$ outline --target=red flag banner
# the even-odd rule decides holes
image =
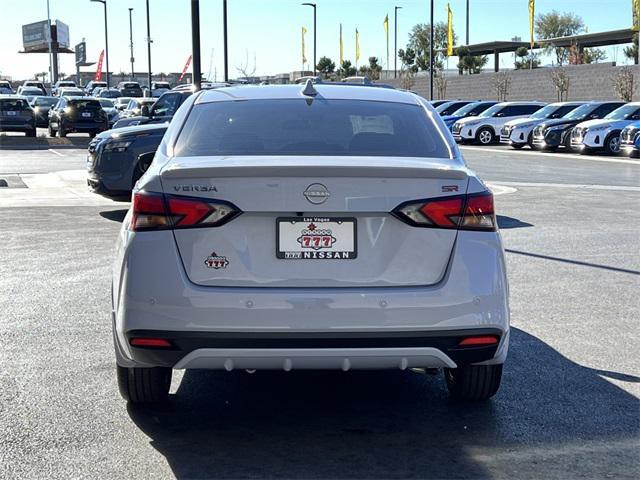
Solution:
[[[180,82],[184,76],[188,69],[190,65],[192,59],[192,55],[189,55],[189,56],[184,67],[180,76],[178,80],[178,82]]]
[[[96,81],[100,81],[102,76],[102,69],[104,54],[104,50],[102,50],[101,54],[100,54],[96,72],[94,79]]]

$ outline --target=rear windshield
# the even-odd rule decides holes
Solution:
[[[93,110],[102,108],[98,100],[71,100],[73,101],[69,101],[69,104],[81,110],[84,109]]]
[[[139,88],[139,84],[135,83],[125,83],[122,88]]]
[[[107,99],[100,99],[99,102],[102,107],[109,108],[114,108],[114,101]]]
[[[30,107],[27,101],[23,99],[0,99],[0,110],[5,111],[14,111],[29,110]]]
[[[398,103],[366,101],[316,99],[312,101],[304,99],[260,100],[216,102],[194,106],[176,143],[176,156],[219,156],[223,155],[370,156],[424,157],[450,158],[448,148],[421,106]]]
[[[50,107],[54,105],[58,102],[58,98],[52,97],[37,97],[35,100],[34,105],[37,106],[45,106]]]
[[[66,81],[62,81],[64,82],[59,82],[59,87],[74,87],[76,86],[74,82]]]

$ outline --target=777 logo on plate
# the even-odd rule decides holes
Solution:
[[[314,223],[310,223],[306,229],[302,230],[301,235],[297,240],[301,245],[302,248],[308,248],[316,250],[331,248],[336,241],[336,238],[332,236],[332,231],[329,229],[318,229]]]

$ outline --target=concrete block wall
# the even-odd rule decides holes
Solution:
[[[621,67],[608,63],[597,64],[568,66],[564,67],[569,75],[570,81],[568,100],[618,100],[613,85],[613,78]],[[553,68],[543,67],[539,69],[510,71],[512,81],[511,90],[507,100],[538,100],[548,102],[557,101],[557,94],[550,77]],[[476,75],[459,75],[447,76],[448,81],[446,93],[446,98],[459,99],[498,99],[493,84],[494,72],[484,72]],[[429,75],[418,75],[413,90],[427,99],[429,95]],[[637,64],[630,67],[635,70],[635,89],[634,100],[640,99],[640,68]],[[399,80],[387,80],[386,83],[399,85]],[[437,90],[434,86],[434,97],[437,97]]]

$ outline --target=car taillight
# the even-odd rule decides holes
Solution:
[[[494,211],[493,196],[488,190],[480,193],[442,197],[412,202],[406,202],[397,207],[393,212],[396,217],[413,226],[435,228],[467,230],[473,230],[496,231],[496,220]]]
[[[132,215],[129,229],[133,231],[141,231],[171,229],[203,227],[216,227],[222,225],[241,213],[235,206],[227,202],[197,198],[165,195],[140,191],[134,193],[133,198]]]

